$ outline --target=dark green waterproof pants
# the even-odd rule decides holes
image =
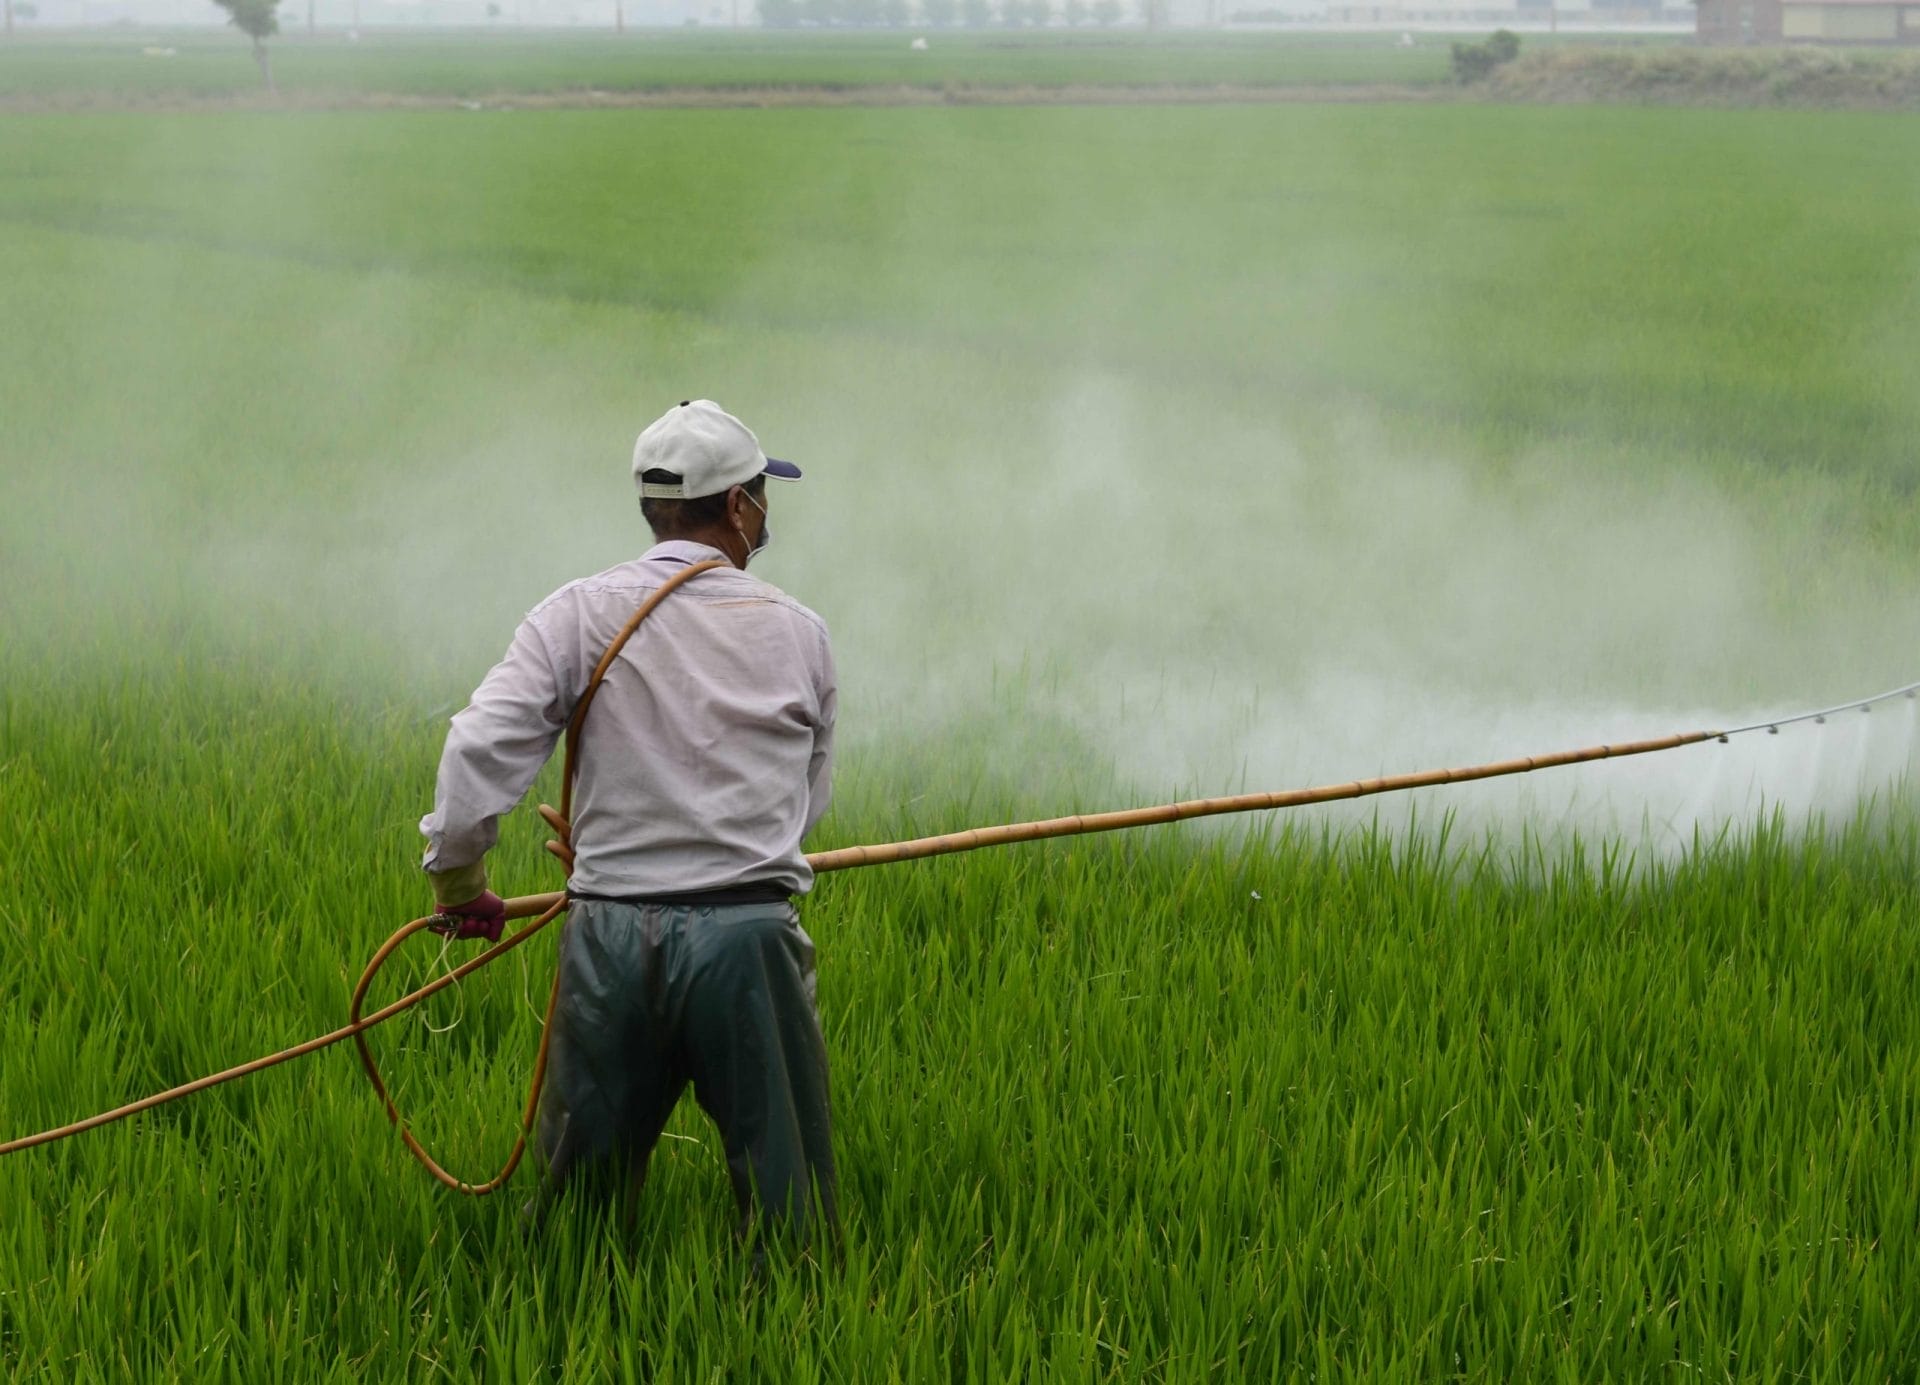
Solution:
[[[719,1129],[745,1238],[784,1228],[808,1239],[817,1206],[831,1237],[835,1212],[827,1066],[815,1005],[814,946],[785,902],[704,907],[644,906],[594,900],[571,904],[561,948],[559,990],[538,1132],[548,1168],[535,1219],[576,1174],[591,1169],[636,1191],[668,1117],[688,1084]]]

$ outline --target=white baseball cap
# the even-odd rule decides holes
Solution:
[[[731,486],[745,484],[760,474],[783,480],[800,480],[801,470],[790,462],[767,458],[751,429],[711,400],[686,400],[660,417],[638,435],[631,468],[642,499],[693,499],[725,492]],[[648,472],[666,472],[678,480],[645,479]]]

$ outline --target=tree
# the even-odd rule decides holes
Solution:
[[[800,23],[800,6],[797,0],[759,0],[758,9],[762,25],[771,28],[795,28]]]
[[[253,53],[267,91],[275,91],[266,39],[279,32],[277,10],[280,0],[213,0],[217,5],[229,14],[229,22],[246,34],[252,42]]]
[[[925,21],[930,25],[938,27],[946,27],[953,24],[959,13],[959,0],[922,0],[921,9]]]
[[[988,0],[960,0],[963,22],[967,27],[984,28],[991,24],[993,18],[991,5]]]
[[[883,0],[882,9],[882,18],[888,26],[897,28],[905,26],[911,22],[912,14],[908,0]]]
[[[1113,27],[1120,22],[1123,12],[1120,0],[1094,0],[1092,15],[1095,23],[1103,27]]]
[[[1499,29],[1481,44],[1451,43],[1452,72],[1456,81],[1465,84],[1479,82],[1490,76],[1494,69],[1515,59],[1520,51],[1520,39],[1510,30]]]
[[[1069,27],[1076,28],[1087,22],[1090,16],[1086,0],[1065,0],[1062,11],[1063,19]]]

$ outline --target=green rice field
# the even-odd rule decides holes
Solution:
[[[790,32],[635,30],[624,34],[505,31],[444,34],[372,31],[354,41],[336,28],[307,36],[292,23],[272,45],[276,85],[289,96],[389,98],[524,97],[537,94],[915,89],[936,91],[1014,88],[1298,87],[1427,86],[1448,79],[1447,44],[1431,37],[1404,49],[1388,34],[1341,37],[1191,33],[1164,37],[1123,30],[1015,34],[959,30]],[[163,31],[28,34],[0,48],[0,100],[133,102],[254,95],[260,83],[245,37],[236,32]],[[924,52],[909,47],[915,35],[927,41]]]
[[[754,567],[826,616],[841,666],[842,762],[816,849],[1239,788],[1280,788],[1760,719],[1912,681],[1920,593],[1920,122],[1896,115],[1308,104],[1098,108],[47,113],[0,117],[0,1075],[0,1141],[62,1123],[335,1027],[371,950],[428,904],[417,853],[443,727],[536,600],[646,544],[626,470],[634,432],[677,398],[717,397],[808,476],[772,498],[776,544]],[[1912,710],[1902,705],[1633,762],[1532,775],[1522,797],[1451,788],[1377,806],[1040,844],[824,876],[802,911],[818,950],[847,1235],[840,1260],[747,1273],[714,1131],[688,1102],[661,1143],[635,1225],[569,1202],[535,1245],[515,1219],[533,1174],[490,1200],[446,1194],[410,1161],[350,1056],[339,1048],[57,1145],[0,1158],[0,1375],[19,1380],[1538,1380],[1905,1381],[1920,1375],[1920,1033]],[[463,1176],[488,1175],[511,1143],[554,953],[541,938],[374,1040],[419,1136]],[[542,823],[519,810],[491,863],[503,894],[558,889]],[[388,996],[445,964],[423,941],[392,967]]]

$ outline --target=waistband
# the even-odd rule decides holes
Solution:
[[[760,881],[709,890],[641,896],[611,896],[570,891],[570,898],[577,901],[615,903],[635,907],[713,907],[790,902],[794,891],[776,882]]]

